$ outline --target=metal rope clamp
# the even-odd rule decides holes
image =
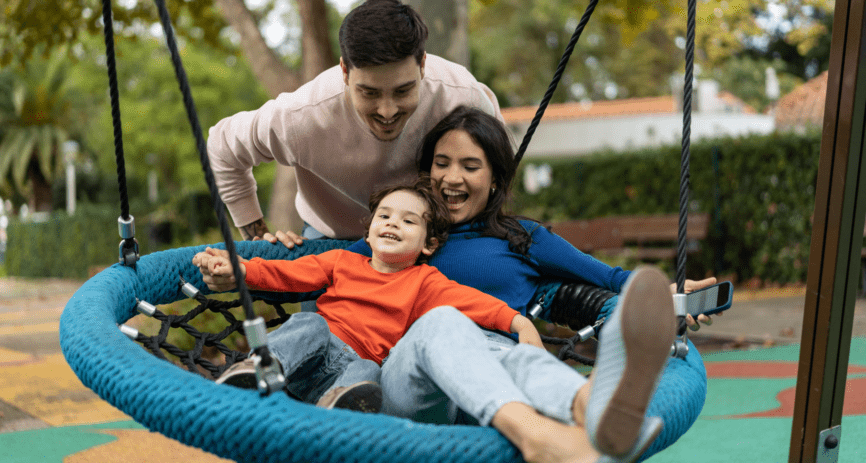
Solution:
[[[277,361],[272,355],[270,365],[266,366],[261,364],[261,356],[252,354],[251,358],[255,364],[256,380],[257,386],[261,395],[268,395],[276,391],[282,390],[285,386],[285,378]],[[244,329],[250,349],[254,352],[261,347],[267,347],[266,323],[262,317],[258,317],[253,320],[247,320],[243,322]]]
[[[671,356],[683,359],[687,356],[689,349],[687,342],[686,329],[682,334],[678,335],[671,348]],[[673,299],[676,317],[684,317],[687,315],[686,294],[678,293],[673,295]]]
[[[140,257],[139,252],[139,246],[137,240],[135,240],[135,225],[133,216],[129,214],[129,219],[125,221],[121,215],[118,219],[118,223],[119,233],[122,239],[119,245],[119,261],[122,265],[134,268]]]

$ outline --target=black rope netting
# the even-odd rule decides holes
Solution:
[[[232,349],[224,341],[235,332],[245,336],[243,321],[237,319],[230,310],[242,306],[241,299],[225,301],[208,298],[197,291],[190,297],[199,303],[194,309],[179,315],[167,314],[154,307],[151,314],[143,310],[138,310],[159,321],[160,329],[156,335],[148,336],[139,332],[134,339],[160,358],[168,361],[162,350],[174,356],[190,371],[206,376],[202,369],[209,373],[213,379],[218,378],[229,366],[248,357],[248,353]],[[207,311],[221,315],[226,325],[224,329],[215,333],[201,331],[189,322]],[[195,340],[193,349],[185,350],[169,341],[169,329],[181,329]],[[265,322],[268,328],[276,327],[287,321],[291,316],[280,303],[269,302],[276,312],[276,316]],[[206,346],[216,348],[225,358],[224,364],[213,363],[202,355]],[[182,289],[185,283],[181,277],[180,285]]]

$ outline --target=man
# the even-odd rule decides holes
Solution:
[[[357,239],[363,236],[367,202],[371,193],[385,185],[409,180],[417,175],[416,159],[417,149],[424,134],[457,105],[475,106],[501,119],[498,102],[490,89],[476,80],[465,68],[424,51],[427,29],[417,12],[396,0],[369,0],[348,14],[340,29],[341,64],[324,72],[294,92],[282,94],[255,111],[243,112],[222,120],[210,130],[208,144],[209,157],[222,198],[244,239],[266,238],[273,242],[280,241],[290,247],[303,241],[292,233],[269,233],[258,201],[252,167],[263,162],[275,161],[296,168],[298,192],[295,202],[299,215],[305,221],[303,238]]]

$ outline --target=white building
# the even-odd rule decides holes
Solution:
[[[526,158],[538,157],[580,156],[604,149],[619,151],[681,143],[683,131],[683,117],[678,98],[671,96],[625,99],[605,101],[553,104],[548,107],[525,153]],[[719,91],[715,81],[702,81],[697,85],[693,102],[691,129],[691,142],[709,137],[746,135],[751,133],[768,134],[774,130],[774,116],[758,114],[750,107],[729,93]],[[538,107],[503,108],[502,113],[518,147]]]

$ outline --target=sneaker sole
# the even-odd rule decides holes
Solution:
[[[654,393],[659,375],[667,362],[676,332],[676,326],[673,303],[667,278],[661,271],[653,268],[644,268],[636,270],[642,274],[634,278],[623,297],[621,325],[626,354],[625,372],[600,419],[596,439],[599,451],[609,455],[620,456],[630,454],[638,438],[648,405]],[[647,446],[654,441],[649,439]]]
[[[377,413],[381,410],[382,402],[382,394],[381,387],[376,384],[364,384],[355,387],[347,391],[334,402],[333,408],[338,408],[358,411],[366,413]]]

